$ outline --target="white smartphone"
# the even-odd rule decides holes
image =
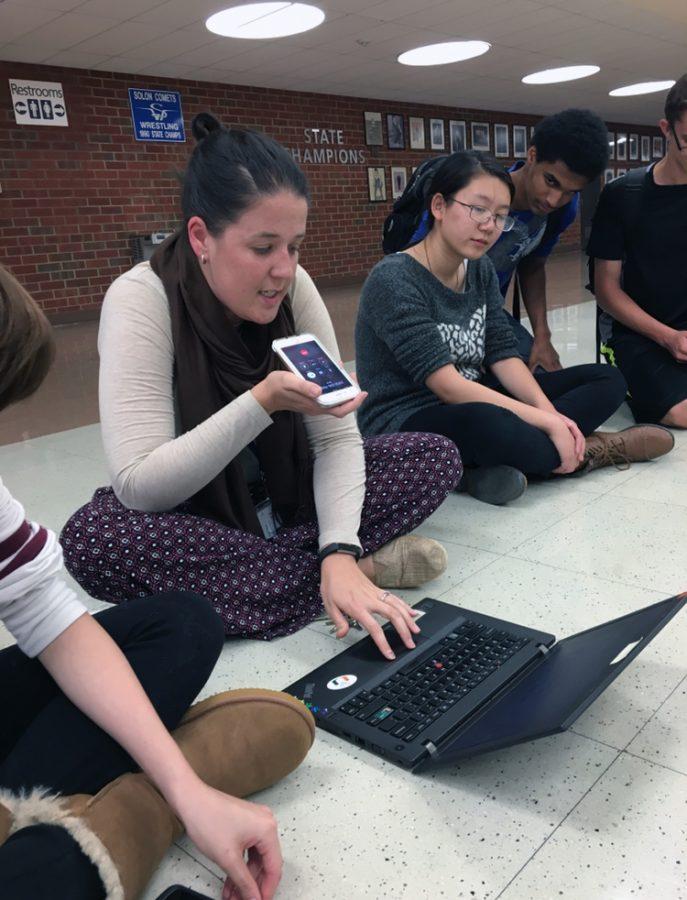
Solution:
[[[317,338],[311,334],[302,334],[273,341],[272,349],[293,373],[317,384],[323,389],[317,401],[321,406],[330,407],[341,404],[353,398],[360,393],[360,388],[350,378],[332,359]]]

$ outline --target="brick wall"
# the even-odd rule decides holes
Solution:
[[[354,165],[302,163],[311,183],[313,202],[301,262],[319,283],[343,283],[363,277],[380,257],[382,223],[391,206],[390,165],[414,167],[434,151],[393,150],[365,145],[363,111],[379,111],[383,116],[386,143],[386,113],[403,113],[407,148],[409,115],[444,119],[447,143],[449,119],[466,120],[469,135],[470,121],[533,125],[539,117],[197,82],[0,62],[0,260],[15,273],[56,322],[95,315],[110,281],[132,264],[131,235],[174,229],[177,222],[179,186],[177,175],[184,167],[193,146],[189,123],[197,112],[211,110],[223,123],[259,127],[289,147],[305,150],[304,128],[341,129],[345,149],[364,151],[365,163]],[[187,144],[140,143],[134,140],[127,93],[128,86],[180,91],[187,133]],[[63,82],[69,123],[67,128],[16,125],[7,81],[10,77]],[[387,203],[373,203],[368,200],[367,166],[385,166]],[[578,223],[565,234],[562,246],[579,247]],[[611,129],[658,135],[657,129],[608,125]]]

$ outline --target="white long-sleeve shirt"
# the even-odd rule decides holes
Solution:
[[[54,532],[26,520],[24,508],[11,494],[0,478],[0,618],[15,638],[20,649],[30,657],[35,657],[87,610],[60,576],[62,565],[62,551]]]
[[[102,310],[98,341],[100,356],[100,415],[105,455],[114,493],[126,507],[149,512],[166,511],[183,502],[207,484],[273,420],[248,390],[190,431],[180,435],[176,418],[174,380],[174,349],[169,304],[161,281],[146,261],[119,277],[107,291]],[[359,544],[358,532],[365,491],[365,465],[362,441],[353,414],[340,419],[326,415],[303,418],[314,461],[313,484],[321,547],[333,542]],[[299,265],[290,293],[297,334],[307,332],[317,336],[336,361],[340,356],[331,320],[315,285]]]

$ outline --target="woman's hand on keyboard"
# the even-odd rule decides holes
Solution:
[[[420,631],[414,620],[415,613],[401,598],[374,585],[351,555],[335,553],[328,556],[323,560],[321,568],[321,593],[325,609],[335,626],[337,638],[342,638],[349,632],[350,620],[357,621],[371,636],[384,656],[391,660],[395,657],[382,628],[376,620],[374,614],[381,616],[392,623],[407,648],[411,649],[415,647],[412,635]]]

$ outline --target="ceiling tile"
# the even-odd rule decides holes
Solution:
[[[116,12],[117,17],[123,20],[131,18],[137,15],[151,12],[155,7],[163,4],[165,0],[116,0],[116,4],[111,0],[79,0],[79,12],[87,15],[96,15],[109,16]]]
[[[80,5],[84,0],[21,0],[22,7],[29,9],[36,8],[46,10],[52,10],[58,12],[68,12]]]
[[[116,20],[112,18],[85,16],[74,13],[64,13],[52,21],[33,30],[28,34],[24,35],[21,42],[36,46],[45,47],[56,52],[66,49],[110,28],[117,24]]]
[[[45,63],[50,65],[89,69],[108,58],[108,54],[88,53],[78,50],[70,49],[49,57],[44,60]]]
[[[0,4],[0,46],[7,43],[13,42],[35,29],[60,17],[61,13],[55,10],[41,9],[23,6],[23,0],[6,0]]]
[[[111,55],[121,54],[122,48],[133,49],[159,37],[159,29],[155,26],[143,23],[124,22],[80,43],[75,47],[82,52],[99,53]]]
[[[225,0],[187,0],[169,0],[159,5],[153,5],[153,0],[151,0],[149,11],[138,14],[134,17],[137,21],[148,22],[170,30],[180,28],[195,22],[204,21],[212,14],[230,6],[239,5],[238,3]]]
[[[44,61],[47,54],[44,48],[37,47],[33,48],[22,45],[20,46],[8,43],[1,47],[0,51],[3,61],[15,62],[40,63]]]

